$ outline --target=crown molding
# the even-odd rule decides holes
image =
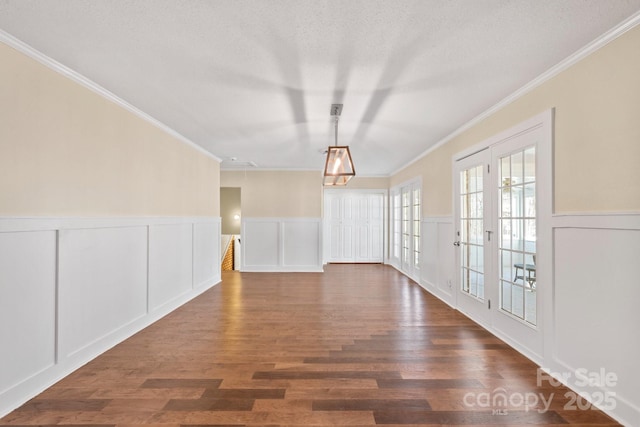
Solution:
[[[473,118],[442,139],[437,142],[408,163],[392,172],[389,176],[393,176],[415,163],[465,131],[471,128],[503,108],[564,71],[619,37],[628,31],[640,24],[640,11],[634,14],[566,58],[514,92],[477,116]]]
[[[159,129],[177,139],[183,143],[217,161],[222,163],[221,159],[168,126],[119,97],[88,78],[42,53],[26,43],[16,38],[3,30],[0,30],[0,41],[19,52],[31,58],[44,65],[50,69],[62,75],[121,107],[153,125]]]

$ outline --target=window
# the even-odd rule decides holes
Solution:
[[[391,249],[392,259],[397,263],[399,268],[409,276],[417,279],[419,269],[421,260],[421,223],[422,203],[421,184],[419,180],[413,181],[396,187],[391,190],[391,216],[392,238]]]

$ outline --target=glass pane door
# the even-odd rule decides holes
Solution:
[[[454,213],[456,257],[456,307],[484,327],[509,341],[530,358],[537,361],[543,359],[544,337],[540,324],[552,321],[544,318],[554,309],[549,305],[542,305],[544,301],[548,302],[552,257],[551,251],[552,173],[552,115],[546,114],[534,118],[497,136],[494,142],[488,141],[487,147],[471,154],[462,153],[455,161],[453,173],[454,187]]]
[[[535,146],[498,158],[499,174],[499,224],[500,236],[499,241],[500,309],[532,325],[536,325],[536,174]]]
[[[491,192],[489,166],[491,159],[489,150],[483,150],[456,162],[454,173],[455,187],[456,191],[455,200],[456,253],[456,263],[457,305],[460,310],[482,325],[489,327],[491,320],[491,308],[492,288],[495,288],[495,281],[488,280],[492,277],[492,257],[490,233],[491,225]]]
[[[392,257],[395,259],[400,260],[401,236],[401,219],[402,221],[401,212],[400,193],[396,192],[392,197],[392,206],[393,224],[392,226],[393,230]]]
[[[412,262],[414,270],[418,270],[420,265],[420,232],[421,210],[421,188],[415,185],[411,192],[413,193],[412,200],[412,217],[413,225],[412,230],[413,246],[412,250],[413,254]]]
[[[408,271],[411,265],[410,260],[410,255],[411,221],[410,213],[411,205],[410,193],[409,189],[403,188],[402,191],[402,271]]]
[[[483,165],[479,165],[460,172],[460,192],[459,215],[461,263],[460,267],[461,291],[480,300],[484,299],[485,274],[484,257],[484,212],[483,201],[484,197],[483,184]]]

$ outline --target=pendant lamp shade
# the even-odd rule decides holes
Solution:
[[[349,180],[355,175],[355,172],[352,160],[348,146],[328,146],[327,157],[324,172],[324,186],[333,186],[346,185]]]
[[[338,146],[337,142],[338,138],[338,125],[339,117],[342,111],[343,104],[332,104],[330,114],[334,118],[335,130],[335,146],[328,146],[327,155],[323,177],[323,185],[328,186],[337,186],[346,185],[351,178],[356,175],[348,145],[346,146]]]

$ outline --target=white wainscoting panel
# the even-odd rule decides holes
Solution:
[[[18,232],[0,233],[0,347],[0,394],[32,376],[54,365],[55,361],[55,320],[56,278],[56,231],[39,231],[26,233]]]
[[[606,411],[627,426],[640,419],[640,396],[637,391],[640,383],[640,371],[636,365],[640,357],[640,342],[638,328],[640,324],[640,281],[638,271],[640,256],[640,219],[638,215],[635,222],[630,215],[604,215],[599,217],[584,216],[554,218],[554,264],[553,355],[552,372],[570,372],[569,385],[574,389],[592,394],[594,391],[615,393],[616,409]],[[593,373],[600,373],[602,369],[617,376],[617,383],[611,387],[581,387],[576,385],[576,371],[581,369]]]
[[[310,271],[317,272],[322,271],[322,223],[320,218],[244,218],[242,224],[242,271],[266,272],[271,271],[296,271],[301,272]]]
[[[421,237],[421,270],[420,285],[433,294],[448,304],[455,307],[454,272],[455,253],[453,243],[453,225],[451,217],[429,217],[422,220]]]
[[[146,315],[147,283],[147,227],[123,227],[121,228],[108,228],[69,230],[60,230],[59,273],[59,357],[64,358],[68,357],[128,324]]]
[[[220,238],[220,218],[185,218],[0,218],[0,343],[0,418],[4,415],[106,350],[132,335],[219,282],[221,277],[219,256]]]
[[[193,286],[196,288],[210,284],[211,279],[220,275],[221,255],[221,245],[217,243],[221,235],[220,222],[214,222],[210,223],[193,223]]]
[[[193,224],[167,224],[149,226],[149,310],[153,311],[170,301],[190,291],[193,287]]]
[[[243,267],[243,271],[264,271],[275,270],[280,264],[279,256],[280,250],[280,222],[276,219],[253,220],[248,218],[243,220],[243,229],[242,233],[243,245],[243,259],[242,263]]]
[[[319,245],[322,236],[321,229],[321,223],[314,221],[286,221],[282,223],[282,237],[283,259],[282,264],[288,268],[298,268],[313,269],[322,263],[320,250],[321,244]]]

